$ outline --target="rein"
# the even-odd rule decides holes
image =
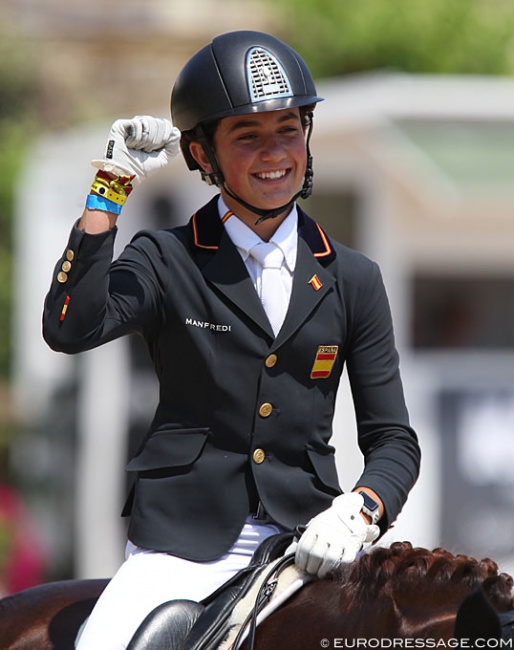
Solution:
[[[254,650],[256,627],[257,629],[257,619],[258,615],[270,600],[277,586],[280,573],[286,568],[294,563],[295,557],[294,552],[285,556],[278,562],[273,567],[264,578],[256,598],[255,605],[241,627],[230,649],[231,650],[238,650],[242,642],[244,633],[249,624],[249,626],[247,650]]]

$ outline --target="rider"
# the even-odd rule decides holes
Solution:
[[[295,202],[311,194],[313,173],[309,142],[317,96],[312,76],[299,54],[267,33],[243,31],[220,35],[191,58],[175,81],[171,106],[173,123],[147,116],[114,122],[86,205],[56,266],[44,313],[44,337],[53,349],[69,353],[83,352],[125,334],[138,333],[145,339],[160,383],[160,402],[146,438],[127,467],[135,482],[124,511],[130,518],[126,559],[99,600],[79,642],[79,650],[124,648],[146,614],[163,601],[179,598],[201,600],[248,563],[258,543],[273,533],[308,525],[296,546],[296,561],[305,571],[322,577],[342,561],[352,561],[361,548],[387,530],[399,513],[419,473],[419,447],[405,407],[387,298],[377,265],[361,254],[333,241]],[[114,263],[112,257],[119,213],[132,188],[181,150],[191,170],[200,170],[203,179],[219,188],[219,194],[194,214],[187,225],[168,230],[139,232]],[[365,468],[352,493],[341,495],[330,438],[338,383],[345,363],[349,371]],[[280,257],[275,269],[264,268],[254,248],[272,248],[267,257]],[[269,296],[268,272],[276,274]]]

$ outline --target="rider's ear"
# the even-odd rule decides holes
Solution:
[[[191,155],[201,168],[201,169],[207,173],[212,173],[213,171],[212,167],[202,145],[196,141],[192,141],[189,145],[189,150]]]

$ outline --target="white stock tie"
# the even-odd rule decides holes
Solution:
[[[260,294],[260,298],[273,330],[276,337],[284,321],[288,306],[288,297],[287,292],[281,277],[281,269],[284,257],[282,250],[278,246],[273,243],[266,243],[262,242],[254,246],[250,249],[250,254],[262,267]]]

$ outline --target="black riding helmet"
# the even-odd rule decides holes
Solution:
[[[235,31],[218,36],[194,55],[184,67],[178,76],[172,91],[171,108],[172,122],[182,132],[181,149],[190,170],[200,169],[203,179],[210,184],[224,187],[229,195],[262,218],[276,217],[299,197],[306,198],[312,192],[312,158],[308,149],[312,126],[312,111],[316,103],[323,100],[316,93],[314,82],[307,66],[301,57],[291,48],[271,35],[253,31]],[[288,204],[272,211],[262,210],[245,202],[226,187],[211,144],[211,139],[215,123],[224,117],[279,110],[294,107],[304,108],[308,130],[306,146],[308,156],[306,173],[303,187]],[[200,141],[213,169],[213,173],[206,174],[190,154],[189,145],[192,140]]]

